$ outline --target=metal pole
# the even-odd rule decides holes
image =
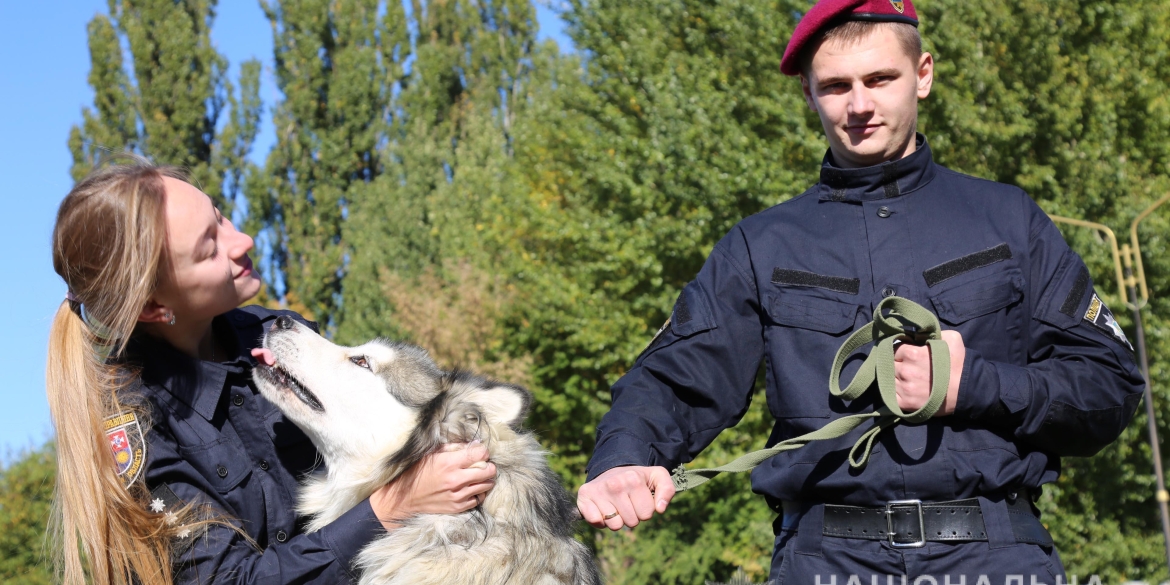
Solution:
[[[1124,273],[1134,319],[1137,351],[1143,377],[1145,382],[1144,399],[1147,415],[1147,425],[1157,486],[1156,497],[1160,511],[1164,543],[1168,567],[1170,567],[1170,510],[1168,506],[1170,494],[1166,491],[1155,415],[1142,318],[1136,285],[1138,280],[1134,276],[1131,259],[1131,255],[1136,255],[1138,251],[1130,249],[1128,245],[1122,245],[1122,255],[1124,262]]]
[[[1131,224],[1131,245],[1118,246],[1116,238],[1111,229],[1101,224],[1051,215],[1052,221],[1099,230],[1103,234],[1111,246],[1118,283],[1120,299],[1133,311],[1138,358],[1145,384],[1144,397],[1147,415],[1147,427],[1154,466],[1157,490],[1155,495],[1160,511],[1167,565],[1170,569],[1170,511],[1168,505],[1170,494],[1166,490],[1151,386],[1141,310],[1149,298],[1137,235],[1138,224],[1160,206],[1170,201],[1169,193],[1142,212]],[[1137,286],[1141,284],[1141,299],[1139,300]],[[1136,261],[1137,267],[1136,275],[1133,265]]]

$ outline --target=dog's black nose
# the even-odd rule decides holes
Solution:
[[[276,328],[281,329],[292,329],[295,325],[295,321],[291,317],[287,316],[281,316],[276,320],[274,324]]]

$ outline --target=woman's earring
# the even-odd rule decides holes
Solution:
[[[169,312],[168,314],[169,316],[168,325],[173,326],[175,323],[175,316],[173,312]]]

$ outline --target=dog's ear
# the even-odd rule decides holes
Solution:
[[[479,388],[469,398],[480,407],[481,411],[490,422],[502,422],[514,428],[518,427],[524,418],[530,405],[532,398],[530,393],[522,387],[496,383],[492,383]]]

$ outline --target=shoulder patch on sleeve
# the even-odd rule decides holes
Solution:
[[[1133,352],[1133,348],[1115,318],[1111,311],[1098,296],[1094,293],[1091,299],[1083,319],[1098,329],[1104,332],[1123,344]]]
[[[130,485],[137,479],[144,467],[146,454],[146,444],[137,415],[132,410],[118,414],[106,419],[103,425],[116,467],[118,476],[122,479],[124,485]]]

